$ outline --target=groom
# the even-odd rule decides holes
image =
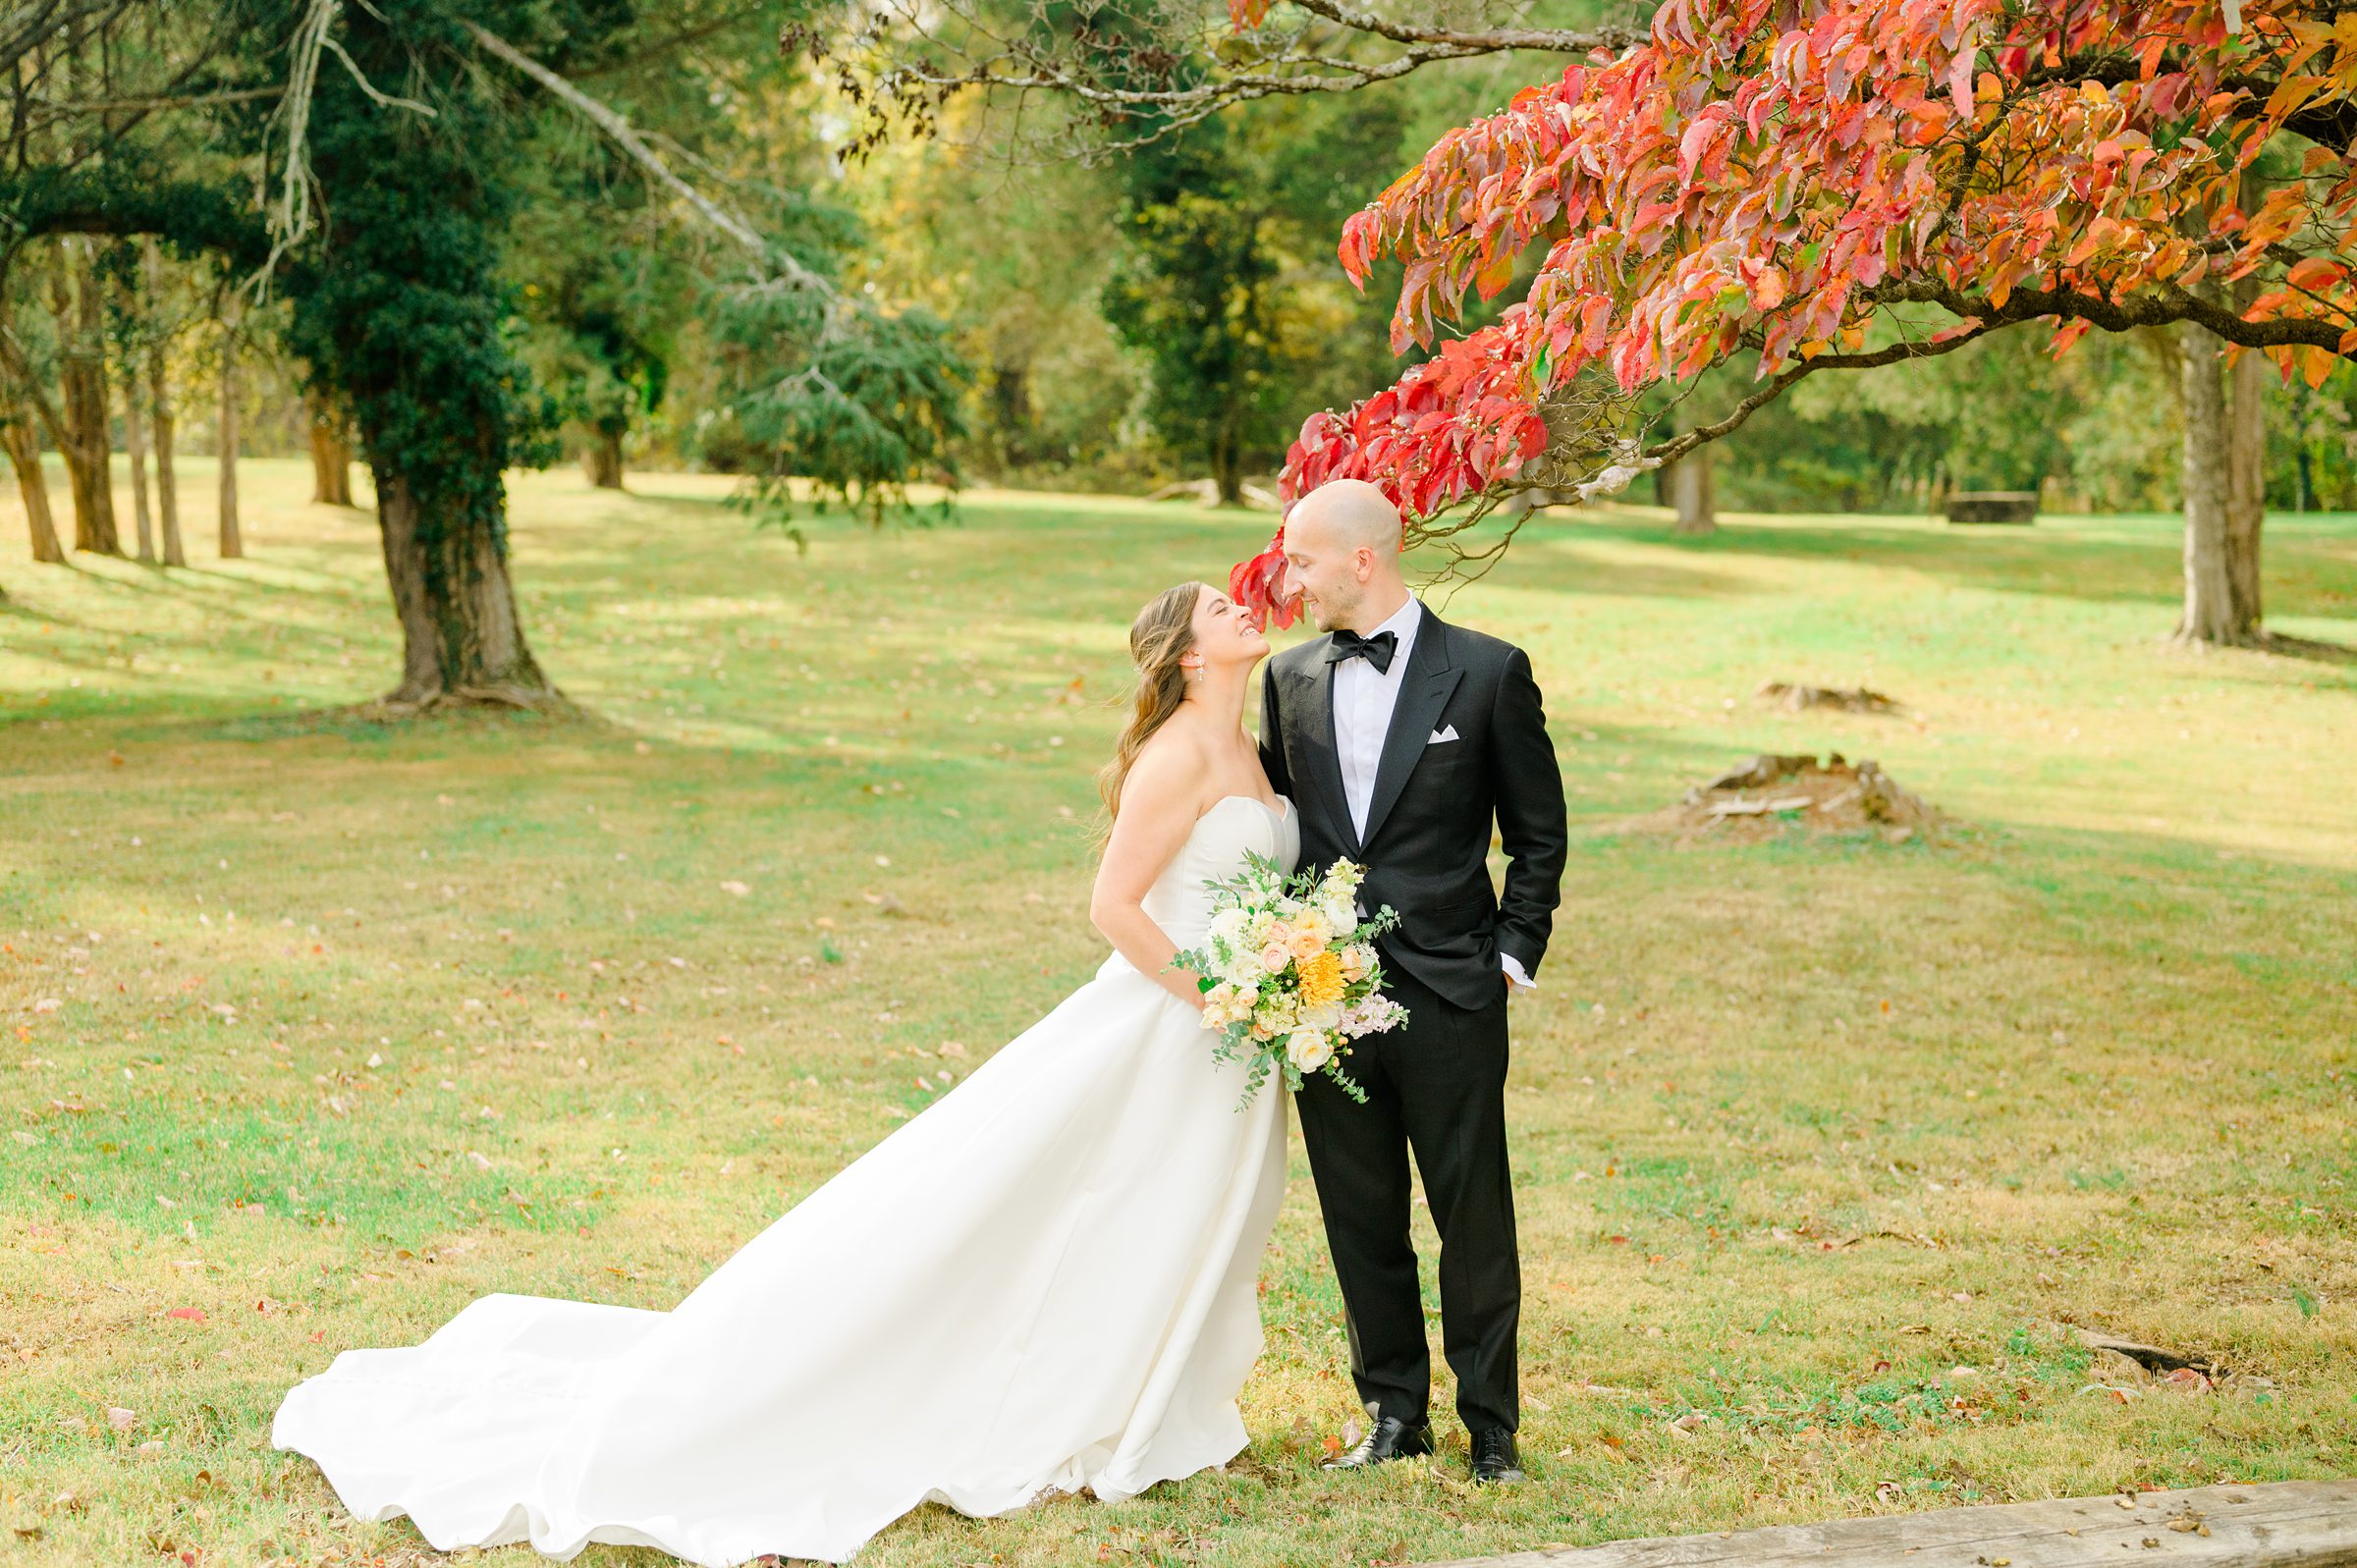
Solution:
[[[1444,1344],[1478,1482],[1518,1482],[1516,1336],[1520,1291],[1503,1096],[1508,1062],[1507,990],[1529,990],[1549,936],[1566,851],[1565,797],[1527,654],[1497,638],[1445,622],[1408,594],[1400,568],[1401,517],[1375,485],[1341,479],[1303,496],[1284,521],[1285,594],[1324,635],[1274,657],[1264,675],[1261,763],[1299,814],[1303,870],[1347,858],[1364,866],[1363,911],[1394,905],[1400,923],[1379,941],[1388,994],[1408,1010],[1403,1027],[1359,1039],[1346,1066],[1369,1100],[1353,1103],[1324,1074],[1309,1075],[1296,1103],[1343,1303],[1353,1379],[1373,1427],[1331,1470],[1431,1453],[1429,1356],[1409,1223],[1411,1148],[1439,1237]],[[1495,817],[1507,861],[1503,897],[1494,895],[1486,861]]]

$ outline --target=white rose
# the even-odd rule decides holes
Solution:
[[[1250,916],[1241,908],[1230,908],[1221,911],[1210,920],[1206,937],[1219,943],[1232,951],[1243,946]]]
[[[1303,1028],[1295,1031],[1288,1037],[1287,1044],[1288,1058],[1295,1068],[1305,1074],[1317,1071],[1332,1058],[1334,1052],[1332,1041],[1326,1032],[1318,1029]]]
[[[1305,1028],[1313,1028],[1323,1031],[1329,1031],[1338,1028],[1343,1016],[1343,1009],[1339,1003],[1331,1003],[1310,1009],[1302,1013],[1300,1023]]]

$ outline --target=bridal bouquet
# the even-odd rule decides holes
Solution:
[[[1214,913],[1200,946],[1175,953],[1169,966],[1193,969],[1204,994],[1203,1026],[1220,1032],[1214,1059],[1248,1061],[1249,1073],[1239,1110],[1273,1071],[1281,1072],[1288,1089],[1298,1091],[1307,1075],[1323,1070],[1351,1098],[1364,1104],[1366,1093],[1341,1068],[1354,1039],[1393,1028],[1407,1017],[1405,1008],[1381,995],[1382,971],[1372,938],[1398,924],[1398,914],[1387,905],[1368,921],[1357,920],[1354,895],[1364,871],[1348,861],[1336,861],[1320,879],[1307,872],[1288,878],[1266,856],[1248,852],[1244,869],[1232,879],[1211,882]]]

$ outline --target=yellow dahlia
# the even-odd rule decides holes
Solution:
[[[1330,950],[1322,950],[1307,958],[1297,960],[1298,992],[1303,1007],[1312,1008],[1339,1002],[1343,996],[1345,984],[1340,957]]]

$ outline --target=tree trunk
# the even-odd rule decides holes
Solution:
[[[219,473],[219,554],[222,560],[244,557],[239,513],[237,474],[240,441],[239,418],[242,389],[238,372],[239,323],[243,313],[243,304],[232,292],[222,322],[217,453]]]
[[[1675,513],[1674,532],[1681,535],[1707,535],[1716,532],[1715,484],[1711,449],[1706,445],[1696,449],[1667,468],[1667,483]],[[1694,428],[1695,420],[1680,403],[1674,416],[1676,430],[1682,434]]]
[[[584,471],[594,487],[620,490],[623,486],[622,433],[593,426],[588,429],[588,441],[580,455]]]
[[[382,542],[393,602],[404,635],[403,675],[399,686],[384,699],[389,706],[411,710],[446,703],[484,703],[535,709],[562,700],[527,649],[516,608],[503,541],[488,523],[462,515],[429,516],[408,479],[372,463]]]
[[[1241,484],[1242,451],[1238,415],[1233,410],[1223,416],[1214,430],[1210,455],[1219,505],[1240,506],[1242,502]]]
[[[2228,579],[2234,617],[2248,639],[2264,639],[2264,611],[2261,577],[2261,540],[2265,512],[2266,426],[2265,413],[2266,379],[2272,363],[2256,351],[2244,351],[2228,373],[2226,543]]]
[[[126,441],[134,500],[137,559],[145,564],[157,561],[149,501],[146,466],[147,447],[139,404],[137,368],[127,356],[122,366]]]
[[[66,463],[75,513],[77,550],[120,556],[121,552],[112,500],[106,381],[99,302],[85,241],[61,237],[52,263],[51,290],[60,338],[60,450]]]
[[[187,566],[179,522],[174,456],[175,417],[167,372],[165,345],[160,335],[149,338],[146,370],[152,423],[158,510],[163,565],[170,567]],[[156,243],[151,236],[144,241],[143,271],[150,301],[161,301],[161,265]]]
[[[4,444],[13,466],[27,518],[32,558],[35,562],[62,565],[68,559],[55,529],[37,438],[22,407],[11,411],[0,429],[0,444]]]
[[[2185,322],[2178,329],[2178,367],[2183,415],[2181,465],[2185,529],[2183,543],[2184,606],[2175,636],[2189,644],[2230,646],[2251,641],[2253,626],[2238,617],[2230,560],[2228,422],[2220,361],[2222,341],[2204,328]]]
[[[1715,486],[1710,450],[1706,447],[1693,451],[1672,466],[1671,483],[1676,514],[1674,532],[1683,535],[1706,535],[1716,532]]]
[[[351,446],[340,412],[324,398],[315,392],[305,394],[310,453],[314,471],[313,504],[354,507],[350,483]]]

